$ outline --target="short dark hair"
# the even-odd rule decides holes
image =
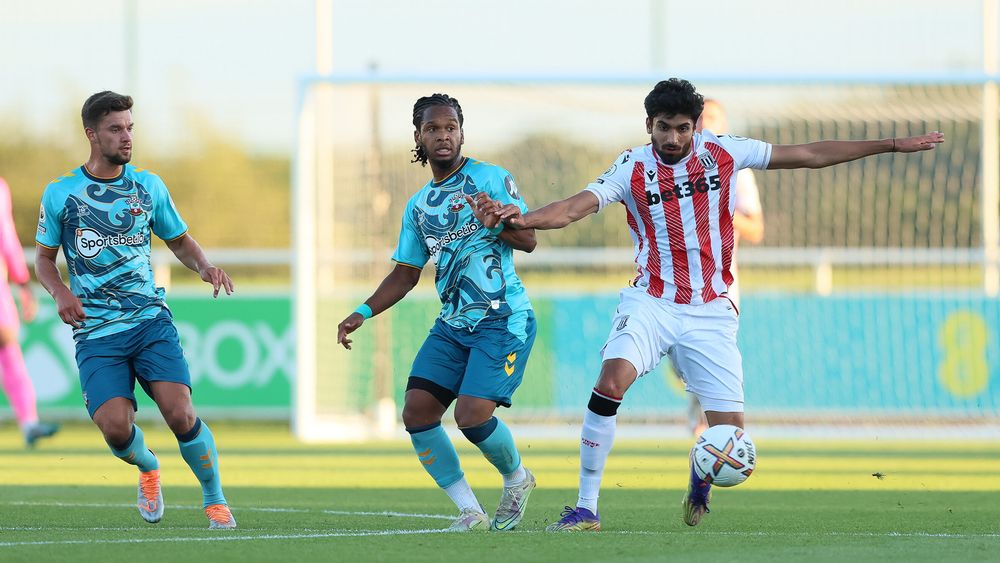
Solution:
[[[425,96],[418,99],[414,105],[413,110],[413,125],[418,132],[422,125],[424,112],[429,108],[436,106],[445,106],[453,108],[456,112],[460,126],[464,126],[464,118],[462,110],[458,100],[442,93],[435,93],[430,96]],[[420,143],[417,143],[415,148],[412,151],[414,158],[411,162],[420,162],[422,166],[426,165],[428,157]]]
[[[704,108],[704,99],[702,95],[697,93],[694,86],[686,80],[677,78],[670,78],[669,80],[661,81],[655,85],[645,99],[644,103],[647,116],[651,118],[663,114],[671,116],[680,114],[690,116],[696,123]]]
[[[110,91],[103,91],[94,94],[87,99],[83,105],[81,113],[83,124],[85,128],[95,128],[101,118],[107,115],[111,112],[124,111],[130,110],[133,105],[133,99],[129,96],[120,94]]]

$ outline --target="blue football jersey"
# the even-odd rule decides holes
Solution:
[[[37,244],[51,248],[62,247],[68,266],[71,290],[81,301],[87,318],[73,333],[77,340],[100,337],[121,332],[157,316],[165,305],[163,288],[155,287],[150,256],[151,233],[167,241],[182,237],[188,231],[162,181],[156,174],[126,164],[120,176],[110,179],[95,177],[82,166],[51,182],[43,193],[36,239]]]
[[[482,192],[503,204],[514,203],[524,212],[528,210],[510,173],[498,166],[467,157],[462,166],[440,182],[431,181],[410,198],[404,211],[398,245],[392,259],[398,263],[421,268],[431,259],[435,265],[435,284],[443,306],[439,317],[451,326],[472,330],[484,318],[499,318],[532,309],[525,290],[515,271],[512,256],[512,248],[483,226],[474,216],[464,197]]]

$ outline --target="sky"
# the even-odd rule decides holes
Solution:
[[[332,57],[334,73],[365,72],[374,63],[382,73],[469,75],[524,74],[537,76],[649,74],[707,76],[945,73],[975,72],[982,67],[982,0],[827,0],[719,0],[710,4],[677,0],[507,0],[498,3],[475,0],[332,0]],[[294,146],[300,78],[316,70],[316,2],[312,0],[0,0],[0,128],[64,137],[79,136],[78,109],[87,95],[107,88],[135,96],[137,128],[154,133],[162,150],[184,150],[207,124],[260,152],[288,154]]]

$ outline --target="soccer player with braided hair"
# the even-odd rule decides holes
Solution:
[[[559,520],[548,527],[550,531],[595,531],[600,529],[597,501],[604,468],[614,440],[617,412],[627,390],[643,375],[653,369],[667,355],[689,391],[699,399],[710,426],[725,424],[744,428],[743,364],[737,346],[738,310],[727,294],[732,278],[734,239],[734,187],[739,169],[821,168],[886,152],[912,153],[933,149],[945,139],[937,132],[905,138],[852,141],[824,141],[793,145],[776,145],[753,139],[697,131],[696,126],[704,108],[704,100],[689,81],[673,78],[657,83],[645,99],[646,127],[651,143],[623,151],[608,170],[578,194],[527,213],[518,207],[483,201],[510,229],[559,229],[618,202],[625,206],[628,227],[633,240],[638,274],[620,294],[620,301],[602,352],[603,366],[586,409],[581,434],[579,496],[575,507],[567,506]],[[682,500],[683,520],[695,527],[708,511],[710,484],[699,478],[692,467],[687,492]]]
[[[535,477],[524,466],[510,430],[494,413],[498,406],[511,407],[513,394],[520,383],[536,332],[533,310],[513,265],[512,249],[530,252],[535,248],[534,230],[505,230],[498,217],[481,209],[481,201],[501,202],[528,211],[509,172],[500,167],[462,155],[464,117],[458,100],[442,93],[417,99],[413,112],[415,149],[413,162],[430,166],[433,178],[410,198],[404,210],[398,245],[392,259],[396,264],[373,294],[338,325],[338,342],[350,351],[352,340],[347,338],[369,318],[390,308],[416,286],[426,262],[433,261],[442,310],[414,360],[406,388],[402,419],[421,465],[454,502],[461,513],[448,529],[456,531],[513,529],[523,517],[528,497],[535,485]],[[445,411],[457,399],[454,416],[460,430],[502,474],[504,487],[499,506],[491,521],[464,477],[456,449],[440,423]]]

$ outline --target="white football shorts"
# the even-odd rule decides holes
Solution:
[[[738,310],[725,295],[703,305],[680,304],[648,295],[643,288],[629,287],[620,291],[620,300],[609,336],[602,350],[602,360],[624,359],[632,363],[640,376],[655,369],[665,355],[669,356],[675,371],[685,383],[686,390],[698,398],[704,410],[720,412],[743,412],[744,401],[742,359],[737,344]]]

